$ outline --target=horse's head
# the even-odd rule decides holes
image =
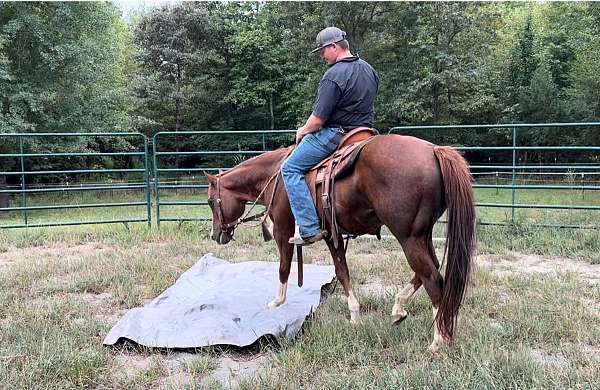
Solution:
[[[233,239],[234,231],[237,226],[237,222],[243,213],[245,208],[245,202],[232,191],[226,188],[220,175],[215,176],[205,173],[209,183],[208,194],[208,203],[212,212],[212,231],[211,238],[220,244],[226,244]]]

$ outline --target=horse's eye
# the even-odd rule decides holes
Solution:
[[[207,201],[208,205],[212,208],[214,203],[213,199],[209,198]]]

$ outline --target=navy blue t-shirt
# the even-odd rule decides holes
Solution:
[[[350,57],[341,60],[330,66],[321,79],[316,100],[313,111],[314,115],[325,120],[323,127],[337,127],[352,128],[362,126],[372,127],[374,120],[374,103],[378,90],[379,78],[374,69],[365,61],[357,57]]]

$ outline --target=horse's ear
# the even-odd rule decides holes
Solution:
[[[215,176],[208,173],[204,171],[203,172],[203,173],[206,177],[209,183],[211,184],[215,184],[217,179]]]

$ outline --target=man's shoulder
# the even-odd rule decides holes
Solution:
[[[329,68],[326,73],[341,73],[346,72],[354,68],[366,68],[374,70],[372,66],[366,61],[361,58],[357,57],[353,57],[347,60],[342,60],[336,63]]]
[[[356,66],[358,66],[369,69],[375,72],[375,69],[366,61],[360,58],[356,62]]]
[[[363,60],[357,57],[350,57],[352,58],[341,60],[339,61],[329,67],[323,76],[323,80],[324,79],[332,81],[336,81],[340,78],[346,78],[355,66],[364,66],[363,63],[369,65]]]

